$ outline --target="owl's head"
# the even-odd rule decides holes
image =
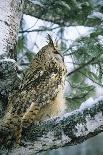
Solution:
[[[45,57],[49,60],[55,61],[54,62],[59,68],[61,68],[66,71],[65,65],[64,62],[64,58],[60,52],[59,52],[57,44],[56,47],[50,35],[48,33],[48,41],[49,41],[47,45],[45,46],[46,56],[48,57]]]
[[[62,62],[60,63],[64,62],[64,58],[61,53],[60,53],[58,49],[58,45],[57,44],[55,45],[50,35],[48,34],[47,38],[49,42],[48,41],[47,49],[48,53],[52,55],[53,57],[54,55],[54,59],[55,58],[60,62]]]

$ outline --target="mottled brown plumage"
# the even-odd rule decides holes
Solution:
[[[17,144],[18,143],[20,143],[20,138],[22,127],[22,126],[26,126],[32,123],[37,121],[41,121],[46,119],[49,117],[54,117],[62,114],[66,108],[64,99],[63,94],[64,85],[66,70],[64,63],[63,58],[56,48],[55,47],[51,38],[48,34],[49,43],[45,46],[37,53],[32,62],[30,66],[27,70],[20,85],[20,87],[18,91],[13,92],[13,94],[9,99],[8,107],[2,123],[1,125],[3,129],[4,128],[7,127],[9,131],[10,129],[15,135]]]

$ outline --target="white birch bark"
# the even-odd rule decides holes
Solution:
[[[2,117],[3,113],[4,110],[7,103],[7,98],[10,91],[16,86],[14,86],[17,80],[18,81],[17,73],[18,67],[16,63],[13,59],[17,58],[16,57],[15,47],[16,45],[18,33],[20,22],[22,15],[23,4],[23,0],[0,0],[0,117]]]
[[[19,28],[21,16],[22,16],[22,9],[23,5],[21,0],[0,0],[0,55],[8,57],[12,57],[13,54],[11,53],[14,48],[15,44],[16,46],[17,36],[17,32]]]

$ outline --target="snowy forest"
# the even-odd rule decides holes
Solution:
[[[66,112],[62,117],[58,117],[41,122],[38,124],[33,124],[29,127],[22,129],[22,139],[25,144],[24,146],[16,147],[15,144],[15,140],[11,143],[9,149],[6,144],[6,136],[9,135],[8,129],[3,131],[0,126],[0,154],[4,155],[8,154],[13,155],[35,154],[46,155],[68,155],[66,154],[75,155],[103,155],[103,149],[102,147],[103,143],[103,133],[102,135],[103,127],[103,0],[1,0],[0,5],[0,125],[5,117],[5,115],[8,105],[9,96],[12,95],[15,90],[18,90],[19,85],[26,71],[29,67],[33,59],[41,48],[47,44],[47,36],[49,33],[54,42],[58,44],[60,51],[64,58],[64,62],[67,68],[67,72],[65,84],[64,95],[67,107],[68,107]]]

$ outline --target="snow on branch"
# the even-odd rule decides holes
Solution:
[[[101,97],[96,100],[88,105],[88,103],[83,103],[85,104],[81,106],[81,108],[70,113],[66,113],[64,116],[55,118],[54,119],[50,119],[39,124],[33,124],[30,126],[26,128],[23,128],[23,134],[22,139],[27,146],[26,147],[22,147],[15,149],[12,150],[11,155],[16,153],[17,154],[21,153],[26,154],[36,153],[48,150],[49,149],[53,149],[65,146],[69,146],[77,144],[82,142],[94,136],[103,131],[103,97]]]
[[[20,68],[14,59],[6,58],[2,59],[0,61],[0,93],[1,91],[1,90],[5,90],[6,92],[10,92],[14,87],[14,83],[15,85],[17,78],[19,81],[18,73],[20,70]]]

